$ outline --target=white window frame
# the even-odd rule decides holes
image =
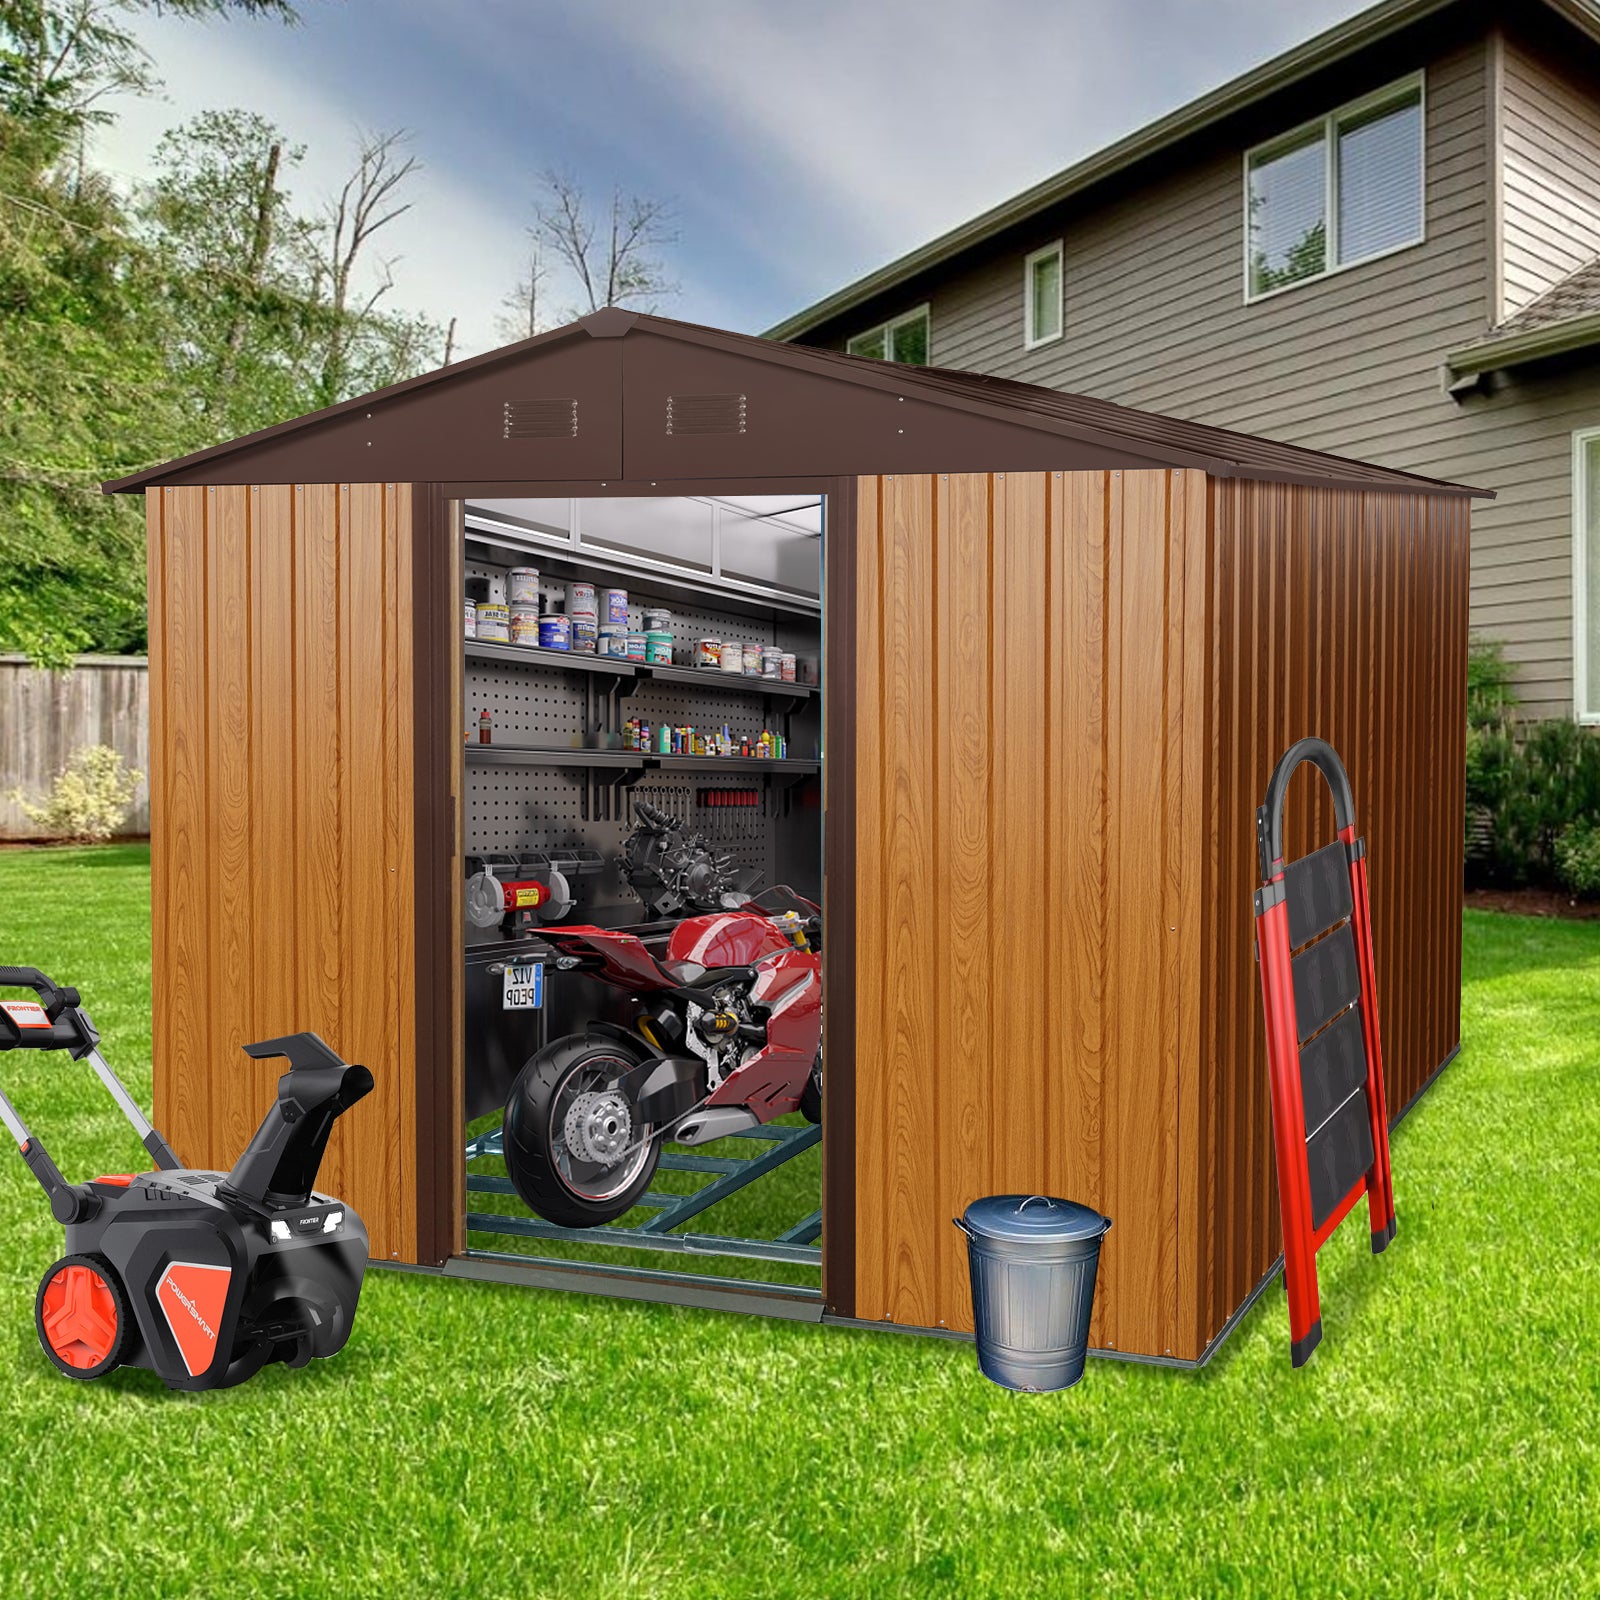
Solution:
[[[1056,341],[1064,336],[1065,309],[1064,248],[1062,239],[1058,239],[1032,252],[1025,257],[1023,279],[1024,323],[1024,349],[1031,350]],[[1033,276],[1036,263],[1055,257],[1058,264],[1058,289],[1057,326],[1055,332],[1041,336],[1037,334],[1034,323],[1035,301],[1033,290]]]
[[[860,330],[846,340],[846,353],[851,353],[848,346],[873,334],[884,333],[886,355],[880,358],[887,364],[897,364],[892,354],[894,330],[917,320],[926,320],[928,330],[927,345],[931,364],[932,345],[931,340],[931,302],[925,302],[911,310],[878,324]]]
[[[1588,575],[1587,533],[1591,490],[1586,469],[1587,446],[1600,437],[1600,426],[1574,431],[1572,451],[1573,525],[1572,562],[1573,715],[1576,722],[1590,726],[1600,725],[1600,705],[1588,706],[1587,699],[1589,656],[1589,619],[1587,615]]]
[[[1425,71],[1418,71],[1246,150],[1243,160],[1243,288],[1245,304],[1256,304],[1424,244],[1427,234],[1427,92]],[[1345,263],[1338,260],[1338,163],[1337,132],[1341,123],[1410,96],[1414,91],[1417,95],[1422,134],[1419,144],[1419,204],[1418,231],[1414,237]],[[1256,293],[1252,287],[1252,247],[1250,210],[1252,162],[1292,148],[1318,129],[1323,138],[1327,264],[1321,272]]]

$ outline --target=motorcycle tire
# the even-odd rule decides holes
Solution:
[[[820,1124],[822,1120],[822,1054],[819,1048],[812,1070],[802,1091],[798,1108],[803,1117],[811,1124]]]
[[[616,1039],[576,1035],[556,1040],[529,1059],[511,1088],[505,1108],[503,1146],[508,1175],[518,1195],[531,1210],[557,1226],[583,1228],[609,1224],[632,1209],[649,1185],[659,1160],[661,1141],[659,1134],[646,1146],[636,1167],[621,1186],[608,1183],[601,1168],[595,1188],[588,1192],[576,1178],[570,1157],[564,1172],[559,1128],[551,1129],[562,1090],[575,1075],[591,1066],[603,1072],[631,1069],[649,1057],[642,1048],[636,1052]]]

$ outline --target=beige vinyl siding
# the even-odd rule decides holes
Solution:
[[[1570,432],[1600,422],[1600,364],[1558,378],[1505,375],[1496,393],[1457,401],[1444,392],[1444,354],[1485,335],[1490,301],[1490,149],[1488,49],[1480,40],[1430,62],[1426,74],[1426,238],[1422,244],[1247,305],[1244,296],[1243,142],[1186,167],[1169,160],[1164,174],[1073,217],[1041,216],[1037,232],[927,289],[908,285],[907,300],[931,300],[933,363],[994,373],[1497,490],[1501,498],[1474,509],[1472,627],[1506,643],[1525,703],[1534,715],[1564,715],[1572,709]],[[1062,340],[1033,351],[1024,350],[1022,274],[1026,253],[1058,236],[1064,237],[1065,327]],[[1381,88],[1420,64],[1390,59],[1357,92]],[[1304,116],[1333,108],[1307,104]]]
[[[1502,267],[1501,300],[1504,317],[1515,313],[1600,252],[1600,103],[1593,86],[1573,80],[1565,69],[1536,56],[1515,41],[1505,41],[1501,73],[1502,139],[1501,147]]]

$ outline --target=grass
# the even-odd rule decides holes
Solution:
[[[1468,914],[1462,1055],[1395,1135],[1399,1240],[1375,1262],[1358,1220],[1323,1252],[1325,1342],[1306,1370],[1290,1371],[1282,1288],[1272,1287],[1208,1370],[1195,1374],[1094,1361],[1080,1387],[1056,1396],[1016,1396],[986,1384],[964,1345],[385,1273],[370,1275],[352,1343],[340,1358],[212,1396],[173,1396],[143,1372],[80,1387],[57,1375],[36,1349],[32,1293],[60,1238],[20,1160],[0,1160],[0,1394],[8,1442],[0,1468],[0,1596],[13,1597],[575,1596],[1600,1595],[1600,1290],[1594,1249],[1600,1182],[1600,926]],[[149,1092],[147,872],[141,851],[0,853],[0,960],[36,963],[82,986],[116,1064],[143,1099]],[[138,1150],[84,1070],[52,1058],[8,1059],[0,1072],[70,1175],[127,1168]]]

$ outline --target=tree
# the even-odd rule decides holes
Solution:
[[[676,242],[670,204],[613,190],[608,203],[599,209],[591,206],[581,186],[573,178],[549,169],[543,175],[544,196],[535,206],[535,223],[530,233],[565,267],[580,295],[580,306],[574,315],[616,305],[642,304],[640,309],[653,310],[657,299],[678,293],[678,286],[667,275],[659,253]]]
[[[235,12],[276,17],[289,24],[297,19],[291,0],[0,0],[0,110],[26,124],[48,128],[60,138],[81,130],[86,123],[107,118],[99,103],[112,92],[151,94],[159,87],[151,60],[128,27],[128,18],[148,10],[197,19]]]
[[[542,330],[541,311],[541,287],[548,275],[548,268],[543,259],[539,241],[536,235],[532,240],[527,273],[502,300],[500,313],[495,323],[503,337],[512,342],[532,337]]]

